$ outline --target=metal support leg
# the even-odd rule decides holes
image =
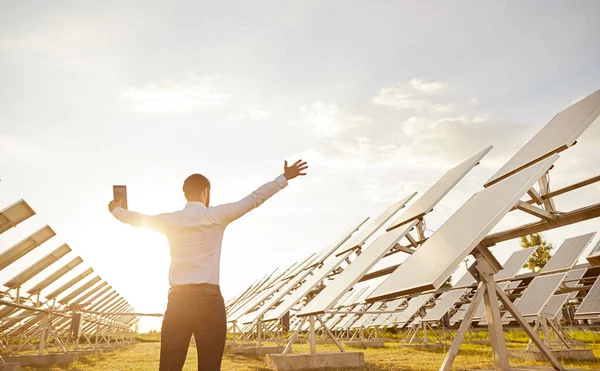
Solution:
[[[540,339],[537,335],[518,311],[514,305],[503,290],[496,286],[496,291],[499,298],[504,305],[531,339],[546,358],[556,370],[564,370],[563,366]]]
[[[315,325],[315,320],[314,315],[310,315],[312,316],[309,316],[309,336],[310,350],[311,354],[316,354],[316,346]]]
[[[262,322],[260,318],[257,323],[257,346],[259,349],[262,345]]]
[[[457,331],[457,333],[452,343],[440,368],[440,371],[451,371],[452,365],[457,355],[458,351],[466,333],[470,327],[476,310],[486,290],[486,285],[482,282],[480,282],[475,294],[472,299],[471,303],[466,311],[465,315]]]
[[[490,339],[494,357],[495,367],[497,371],[509,370],[510,369],[502,325],[497,298],[495,292],[495,283],[491,276],[488,281],[485,282],[486,288],[486,294],[484,295],[484,299],[488,324],[488,330],[490,335]]]

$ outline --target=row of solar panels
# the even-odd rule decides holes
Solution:
[[[8,338],[25,335],[32,337],[40,336],[48,324],[43,321],[51,314],[50,327],[58,334],[65,333],[70,330],[72,314],[78,312],[84,313],[81,329],[82,333],[91,332],[100,335],[112,332],[116,329],[130,332],[139,321],[138,317],[128,314],[135,312],[133,308],[120,294],[98,275],[85,280],[94,273],[93,267],[85,269],[50,292],[45,291],[49,287],[55,286],[65,280],[66,275],[72,272],[84,262],[80,256],[73,257],[72,249],[65,243],[56,248],[32,264],[4,283],[6,289],[2,294],[0,309],[0,335]],[[46,225],[6,250],[0,252],[0,271],[17,264],[30,253],[54,237],[56,233],[50,226]],[[35,212],[23,199],[0,211],[0,234],[5,233],[35,215]],[[31,281],[40,276],[44,277],[31,287]],[[21,290],[25,284],[30,286],[24,294]],[[52,269],[58,261],[64,263],[60,267]]]
[[[243,293],[228,303],[228,318],[232,325],[250,330],[258,321],[272,321],[280,319],[295,307],[299,317],[325,313],[332,309],[357,282],[364,279],[372,267],[384,257],[396,252],[405,252],[412,255],[402,264],[394,268],[393,273],[365,299],[371,303],[406,295],[439,289],[462,260],[469,255],[505,214],[515,208],[540,217],[542,222],[556,219],[556,213],[552,215],[552,200],[546,189],[535,190],[532,185],[542,179],[558,158],[558,153],[573,145],[579,136],[600,115],[600,91],[597,91],[561,112],[485,184],[486,188],[476,194],[430,237],[425,239],[421,224],[423,219],[448,192],[490,151],[489,147],[450,170],[391,224],[386,233],[379,236],[370,244],[364,243],[413,198],[414,193],[390,207],[368,226],[353,236],[363,223],[346,234],[330,247],[278,273],[274,273],[257,282]],[[420,241],[416,240],[410,233],[415,228],[419,233]],[[519,200],[527,193],[532,199],[525,202]],[[408,239],[409,245],[398,244],[401,239]],[[304,306],[300,302],[305,303],[310,296],[310,303]]]
[[[596,232],[568,239],[561,244],[545,267],[537,274],[518,275],[523,266],[535,251],[536,247],[515,251],[506,262],[502,270],[496,274],[494,278],[506,292],[516,299],[516,305],[524,316],[534,322],[543,311],[547,318],[555,319],[563,315],[562,309],[568,300],[575,300],[569,304],[578,306],[575,319],[600,319],[600,280],[597,280],[600,267],[593,267],[588,264],[576,266],[578,260],[595,235]],[[343,331],[366,327],[384,328],[395,326],[399,328],[408,327],[416,321],[437,323],[450,313],[450,325],[458,324],[464,317],[464,313],[476,286],[475,279],[467,272],[451,289],[440,294],[430,293],[382,302],[366,303],[365,299],[371,291],[365,287],[346,292],[324,319],[327,327],[335,331]],[[482,325],[487,324],[484,305],[480,304],[475,314],[475,321]],[[252,330],[252,321],[241,321],[240,332]],[[291,324],[293,328],[299,321],[300,317],[296,317]],[[511,318],[507,315],[505,319],[508,324]],[[266,321],[274,317],[266,316]],[[274,330],[276,324],[270,323]],[[305,323],[303,331],[308,327]],[[599,243],[594,251],[600,247]]]

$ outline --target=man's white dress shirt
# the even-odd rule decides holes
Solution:
[[[220,256],[224,232],[227,225],[260,205],[283,188],[288,184],[285,176],[281,175],[274,180],[263,185],[240,201],[207,208],[202,202],[188,202],[183,210],[153,216],[145,215],[118,207],[113,210],[113,215],[122,222],[139,227],[147,227],[160,232],[166,235],[170,246],[171,263],[169,273],[170,286],[202,283],[219,284]]]

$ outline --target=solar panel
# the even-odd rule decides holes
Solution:
[[[394,314],[392,313],[382,313],[381,315],[370,324],[370,326],[375,327],[381,326]],[[390,311],[394,311],[398,309],[404,301],[404,299],[398,299],[396,300],[390,301],[386,303],[386,306],[384,310],[387,312]]]
[[[39,246],[51,238],[56,235],[56,234],[52,228],[46,225],[7,250],[0,254],[0,271]]]
[[[597,278],[595,282],[590,289],[575,313],[576,316],[589,315],[596,315],[600,314],[600,278]]]
[[[371,313],[367,314],[364,314],[355,322],[349,327],[353,329],[359,328],[364,326],[369,327],[367,325],[378,316],[380,315],[378,314]],[[383,303],[375,303],[366,310],[368,311],[377,311],[381,309],[383,305]]]
[[[600,90],[598,90],[560,112],[546,125],[514,156],[495,174],[486,182],[485,187],[488,187],[535,163],[540,161],[545,158],[566,149],[574,144],[579,136],[585,131],[600,114]]]
[[[43,280],[27,291],[28,294],[35,295],[40,293],[44,289],[70,271],[83,262],[82,258],[77,257],[72,260],[47,277]]]
[[[343,303],[340,302],[340,304],[336,306],[342,306],[353,305],[359,302],[360,297],[364,295],[369,288],[370,287],[361,287],[363,288],[358,288],[353,290],[353,291],[348,292],[351,294],[348,299]]]
[[[476,283],[477,282],[474,277],[473,277],[469,271],[464,272],[466,273],[453,285],[456,287],[470,286]]]
[[[300,271],[296,276],[289,280],[276,292],[262,304],[260,308],[239,318],[238,321],[243,324],[253,322],[257,320],[270,309],[273,305],[277,303],[281,300],[293,289],[307,277],[311,272],[311,270]]]
[[[93,273],[93,268],[89,268],[84,271],[49,294],[45,295],[47,299],[51,299],[55,298],[62,293],[92,273]]]
[[[418,311],[434,296],[431,294],[424,294],[413,298],[408,301],[408,305],[403,311],[399,313],[397,319],[396,317],[395,322],[400,324],[404,324],[410,320],[414,316],[418,313]]]
[[[312,265],[306,267],[311,267],[322,263],[330,256],[334,253],[337,255],[341,255],[341,253],[337,253],[337,250],[345,250],[348,245],[347,241],[351,238],[353,234],[361,228],[370,218],[367,217],[357,225],[345,231],[343,235],[338,238],[335,243],[327,247],[317,254],[318,258],[313,259]]]
[[[459,307],[459,308],[455,314],[450,318],[450,325],[453,326],[457,323],[462,321],[464,318],[467,310],[469,306],[469,304],[464,304]]]
[[[100,281],[102,279],[98,276],[96,276],[75,290],[74,289],[71,293],[60,300],[59,301],[60,304],[66,304],[79,295]]]
[[[551,258],[540,272],[541,273],[549,273],[573,268],[582,253],[587,247],[597,232],[587,234],[566,239],[560,246]]]
[[[562,314],[562,309],[565,303],[569,299],[569,294],[562,294],[560,295],[553,295],[548,302],[546,306],[543,310],[545,316],[549,319],[554,319]]]
[[[20,200],[1,211],[0,212],[0,234],[16,226],[22,222],[35,215],[35,211],[23,200]]]
[[[435,306],[431,309],[427,311],[427,313],[423,319],[423,321],[440,321],[449,310],[454,307],[457,301],[471,289],[464,289],[462,290],[456,290],[445,292],[439,296],[439,300]]]
[[[350,327],[359,317],[359,315],[355,314],[347,314],[338,324],[335,328],[337,330],[344,330]]]
[[[392,224],[388,229],[389,231],[409,222],[419,218],[432,211],[433,209],[440,201],[460,180],[464,178],[471,169],[477,165],[480,161],[493,147],[490,146],[461,163],[447,172],[436,182],[413,204],[396,220]]]
[[[363,250],[363,252],[341,273],[320,292],[298,315],[301,316],[320,314],[329,309],[338,301],[341,296],[353,286],[402,238],[418,223],[414,221],[403,227],[379,236],[376,240]]]
[[[308,277],[304,283],[299,288],[294,291],[279,305],[275,308],[265,313],[264,318],[265,321],[276,320],[284,316],[294,305],[305,297],[320,282],[324,279],[335,269],[342,264],[344,260],[352,254],[352,252],[347,252],[346,254],[339,256],[333,257],[327,261],[320,269],[313,271],[313,275]]]
[[[537,180],[541,178],[558,158],[557,154],[530,167],[498,183],[475,194],[418,249],[381,284],[367,300],[376,301],[417,292],[421,292],[440,288],[456,268],[476,247],[480,242],[518,201]]]
[[[384,224],[395,214],[401,209],[405,207],[408,202],[416,195],[416,191],[408,196],[394,204],[390,206],[379,216],[371,223],[367,227],[360,231],[357,235],[353,236],[349,242],[345,246],[341,253],[337,253],[339,255],[362,245]]]
[[[71,252],[71,248],[66,244],[64,244],[59,247],[43,258],[38,261],[10,280],[5,283],[4,282],[4,286],[13,289],[20,287],[25,283],[43,270],[51,265],[65,255]]]
[[[519,250],[514,252],[504,264],[503,269],[494,275],[494,279],[497,281],[513,278],[523,267],[527,261],[533,254],[536,251],[537,247],[533,247],[525,249]]]
[[[551,275],[535,277],[524,292],[515,305],[519,312],[525,317],[530,317],[539,315],[555,292],[564,280],[566,276],[566,273],[556,273]],[[508,312],[507,315],[511,315]]]

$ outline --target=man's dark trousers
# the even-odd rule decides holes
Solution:
[[[189,285],[175,286],[170,289],[167,309],[163,320],[161,334],[160,371],[181,371],[186,358],[192,334],[195,338],[198,360],[198,371],[219,371],[226,338],[226,315],[224,302],[218,285],[206,284]]]

